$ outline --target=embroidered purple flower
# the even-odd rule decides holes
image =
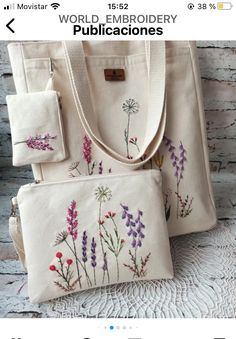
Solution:
[[[144,235],[142,231],[145,227],[141,221],[141,216],[142,218],[143,212],[139,210],[138,209],[138,214],[136,219],[134,220],[133,216],[129,211],[129,210],[128,206],[121,204],[122,209],[123,209],[122,213],[122,217],[126,222],[125,224],[127,228],[128,226],[128,230],[127,232],[128,236],[132,238],[131,245],[134,248],[141,247],[142,245],[142,240],[144,237]]]
[[[183,144],[180,140],[179,144],[178,149],[174,146],[173,141],[165,136],[164,135],[163,141],[165,145],[168,149],[168,151],[170,154],[170,159],[172,163],[172,165],[174,169],[174,175],[176,178],[176,191],[175,193],[177,198],[176,205],[176,215],[178,220],[178,217],[185,217],[185,212],[183,212],[183,207],[182,202],[184,198],[182,198],[180,191],[180,185],[181,181],[184,177],[183,175],[185,168],[185,164],[187,161],[187,152],[183,145]],[[169,220],[170,209],[170,206],[169,205],[166,216]],[[188,215],[192,212],[192,203],[193,199],[192,198],[191,203]],[[188,202],[188,200],[190,198],[186,198]],[[181,206],[182,210],[179,210]],[[184,206],[184,210],[185,208],[187,206]]]
[[[139,247],[143,246],[142,245],[142,241],[145,237],[144,233],[143,232],[144,227],[145,229],[145,225],[142,223],[141,218],[143,216],[143,212],[140,210],[138,210],[138,215],[136,219],[135,220],[137,236],[136,246]]]
[[[173,141],[165,136],[164,135],[163,141],[167,148],[168,148],[168,152],[170,153],[170,157],[174,170],[174,174],[177,179],[178,183],[179,182],[183,179],[184,165],[187,160],[186,155],[186,150],[183,145],[181,141],[180,140],[180,144],[178,150],[176,148],[173,143]],[[177,154],[178,151],[178,156]]]
[[[87,258],[87,236],[86,231],[83,232],[82,243],[82,260],[85,264],[86,263],[88,259]]]
[[[91,243],[91,265],[93,269],[93,274],[94,284],[96,287],[96,268],[97,264],[96,259],[96,245],[97,247],[95,240],[95,239],[93,236]],[[104,277],[103,278],[104,280]]]
[[[92,143],[91,139],[87,136],[85,134],[84,138],[83,147],[83,156],[85,160],[88,163],[86,164],[90,164],[92,160],[92,148],[91,150]]]
[[[96,243],[94,237],[92,238],[91,247],[91,264],[93,268],[95,268],[97,264],[96,261]]]
[[[50,144],[50,140],[53,140],[57,138],[57,136],[52,136],[48,133],[44,134],[41,134],[43,135],[38,134],[35,136],[29,136],[26,140],[18,142],[15,143],[15,145],[19,144],[24,143],[26,144],[28,148],[37,150],[41,150],[46,151],[46,150],[53,151],[54,149],[52,145]]]
[[[99,173],[100,175],[103,174],[103,162],[101,162],[103,161],[99,162]]]
[[[144,232],[145,226],[142,221],[143,213],[139,208],[137,214],[135,218],[133,216],[129,211],[128,205],[121,205],[122,209],[123,209],[122,214],[122,219],[126,221],[126,227],[128,227],[128,235],[131,239],[131,247],[133,247],[129,250],[130,262],[122,264],[131,271],[133,275],[133,278],[139,277],[143,277],[147,274],[147,269],[146,267],[149,261],[151,254],[150,253],[144,257],[141,256],[139,264],[138,252],[138,248],[142,247],[142,242],[145,237]]]
[[[180,179],[183,179],[184,165],[187,160],[186,155],[187,152],[184,147],[181,141],[180,143],[179,149],[180,155],[179,165],[180,169]]]
[[[77,228],[78,224],[77,215],[76,206],[76,202],[73,200],[70,205],[68,209],[67,220],[68,226],[67,228],[70,235],[72,236],[73,240],[76,240],[78,235],[78,231]]]

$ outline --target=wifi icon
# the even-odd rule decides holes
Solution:
[[[58,7],[59,9],[60,4],[58,3],[53,3],[52,2],[51,6],[55,11]]]

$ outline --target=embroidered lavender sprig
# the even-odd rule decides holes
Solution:
[[[176,191],[175,193],[177,197],[176,210],[177,219],[180,215],[182,218],[182,214],[179,213],[180,203],[180,196],[181,198],[180,191],[180,183],[184,176],[183,175],[185,168],[185,164],[187,161],[187,155],[186,157],[187,152],[183,145],[184,144],[180,141],[178,148],[178,150],[175,146],[172,140],[164,135],[163,140],[163,141],[168,150],[174,171],[174,174],[176,178]],[[192,210],[191,208],[190,212],[190,214]]]
[[[94,281],[94,285],[96,285],[96,268],[97,264],[96,259],[96,244],[95,239],[93,236],[91,243],[91,265],[93,269]]]
[[[95,167],[96,167],[96,163],[94,160],[92,163],[92,140],[86,135],[84,136],[83,147],[83,155],[84,159],[87,164],[88,171],[88,175],[93,175]]]
[[[165,136],[164,135],[163,141],[167,148],[168,148],[168,152],[170,153],[170,157],[172,164],[173,167],[175,171],[174,174],[177,179],[177,182],[180,183],[180,182],[183,178],[184,166],[187,160],[186,154],[187,152],[183,145],[181,141],[178,149],[179,150],[179,154],[177,156],[177,150],[175,146],[174,145],[173,141]]]
[[[41,134],[43,135],[38,134],[35,136],[29,136],[26,140],[18,142],[17,141],[14,145],[25,143],[29,149],[41,150],[46,151],[46,150],[53,151],[54,149],[52,145],[50,144],[50,140],[53,140],[57,138],[57,136],[49,135],[51,134],[47,133],[45,134]]]
[[[172,164],[173,167],[175,172],[174,174],[178,181],[179,179],[179,158],[176,153],[176,148],[173,143],[173,141],[165,136],[164,135],[163,140],[165,144],[168,149],[169,154],[170,152],[170,157]]]
[[[103,161],[99,162],[99,174],[102,175],[103,173],[103,162],[101,162]]]
[[[87,270],[86,263],[88,261],[87,252],[87,242],[88,238],[87,233],[86,231],[83,231],[82,240],[82,260],[83,264],[82,266],[85,273],[88,285],[88,286],[92,286],[92,282],[91,281]]]
[[[179,165],[180,169],[179,170],[179,180],[182,180],[183,178],[184,167],[186,160],[187,162],[186,154],[187,152],[182,143],[183,142],[180,142],[179,149],[180,154]]]
[[[87,236],[86,231],[83,232],[82,243],[82,260],[85,264],[86,263],[88,259],[87,256]]]
[[[83,149],[83,156],[85,160],[88,163],[86,164],[90,164],[92,160],[92,157],[91,152],[92,152],[91,148],[92,142],[90,138],[86,135],[84,136]]]
[[[138,236],[136,229],[136,224],[131,213],[129,213],[129,209],[128,206],[124,205],[121,204],[122,210],[123,208],[122,215],[122,219],[125,219],[126,223],[126,227],[128,227],[128,236],[132,238],[131,246],[134,248],[136,248],[137,242],[137,234]]]
[[[146,226],[142,223],[141,218],[143,216],[143,212],[140,210],[138,210],[138,215],[136,219],[135,220],[136,227],[137,237],[136,247],[141,247],[142,245],[142,241],[145,237],[144,233],[143,232],[143,231],[145,227]]]
[[[141,220],[143,216],[143,211],[139,210],[137,212],[137,217],[134,219],[133,215],[129,211],[129,206],[121,204],[122,210],[122,219],[125,220],[125,224],[128,229],[127,233],[131,240],[131,245],[133,250],[129,250],[129,254],[131,259],[131,264],[124,264],[125,268],[126,267],[133,273],[134,277],[141,277],[145,276],[147,271],[146,267],[149,261],[151,253],[150,253],[145,257],[140,257],[140,265],[139,267],[137,255],[138,248],[142,247],[143,241],[145,237],[144,232],[145,226]]]
[[[70,205],[68,209],[67,220],[68,226],[67,228],[70,235],[72,236],[73,240],[76,240],[78,235],[78,229],[77,231],[78,223],[77,216],[78,214],[76,210],[76,202],[73,200]]]

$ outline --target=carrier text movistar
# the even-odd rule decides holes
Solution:
[[[98,15],[77,15],[73,14],[71,15],[59,15],[60,23],[69,23],[76,24],[74,23],[83,24],[88,24],[92,23],[93,24],[101,22],[101,23],[114,24],[171,24],[175,23],[177,19],[177,15],[158,14],[156,15],[152,14],[148,15],[131,15],[133,14],[127,15],[105,15],[105,17],[101,19]]]

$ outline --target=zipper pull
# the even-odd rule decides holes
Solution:
[[[10,217],[17,217],[17,199],[16,197],[12,197],[11,200],[11,212]]]

